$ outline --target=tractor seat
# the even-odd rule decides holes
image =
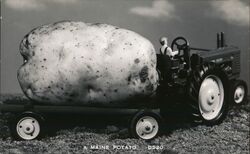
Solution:
[[[171,68],[171,60],[169,56],[167,55],[160,54],[156,54],[157,56],[157,67],[162,73],[162,71],[164,72],[168,72]]]
[[[180,65],[180,61],[179,59],[174,57],[174,58],[171,59],[168,55],[157,54],[157,68],[162,71],[167,71],[165,72],[172,70],[178,69]]]

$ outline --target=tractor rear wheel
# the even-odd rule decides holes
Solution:
[[[193,115],[194,115],[204,123],[208,125],[212,125],[221,123],[224,118],[225,118],[228,111],[228,103],[227,99],[229,94],[227,84],[228,86],[228,80],[225,74],[224,75],[220,68],[219,68],[214,65],[210,64],[208,65],[204,65],[199,71],[195,72],[194,73],[190,82],[190,95],[193,100],[191,104],[194,110]]]

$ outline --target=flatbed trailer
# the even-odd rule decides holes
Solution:
[[[130,133],[133,137],[139,137],[149,141],[152,137],[160,133],[160,126],[163,120],[160,114],[160,108],[124,108],[112,107],[114,108],[106,107],[85,106],[59,105],[61,106],[52,105],[41,105],[33,104],[28,101],[25,103],[18,104],[16,103],[8,104],[4,103],[0,105],[0,112],[5,113],[11,113],[15,115],[14,119],[10,120],[10,128],[12,137],[18,140],[31,140],[41,138],[44,134],[44,127],[45,121],[49,120],[47,115],[52,115],[55,117],[62,115],[92,116],[111,116],[130,117],[129,122],[128,128]],[[139,132],[141,136],[137,136]]]
[[[22,112],[30,111],[43,114],[51,114],[49,113],[58,114],[62,113],[67,114],[71,114],[71,113],[88,115],[97,114],[103,115],[101,114],[110,115],[114,115],[112,114],[119,115],[130,115],[136,113],[136,112],[141,109],[135,109],[131,108],[127,109],[123,108],[104,108],[96,107],[76,106],[71,106],[65,105],[65,106],[45,105],[30,105],[8,104],[0,104],[0,112],[23,113]]]

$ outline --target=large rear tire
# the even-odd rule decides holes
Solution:
[[[203,123],[207,125],[213,125],[221,123],[227,115],[229,103],[228,102],[228,93],[229,95],[228,86],[228,80],[226,75],[221,71],[222,69],[212,64],[207,64],[209,65],[203,65],[199,71],[194,72],[190,82],[190,95],[192,99],[191,104],[194,110],[193,113],[194,116],[199,119],[202,120]]]

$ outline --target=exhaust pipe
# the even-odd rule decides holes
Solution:
[[[217,48],[225,47],[226,46],[225,43],[225,39],[224,32],[220,32],[222,33],[217,33]]]
[[[221,34],[221,43],[220,47],[224,47],[225,45],[224,33],[222,31]]]
[[[220,35],[221,34],[217,33],[217,48],[220,48],[220,41],[221,43],[220,39]]]

